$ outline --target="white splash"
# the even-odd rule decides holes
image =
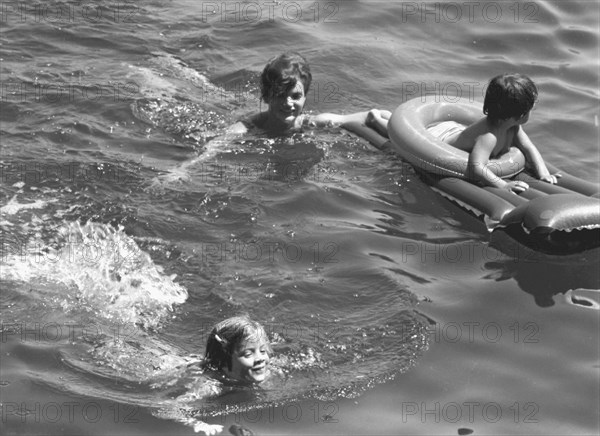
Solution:
[[[57,286],[43,286],[43,292],[51,292],[54,288],[56,295],[46,296],[59,301],[64,310],[87,310],[109,320],[154,328],[172,311],[173,306],[185,302],[188,296],[186,289],[174,281],[175,276],[167,276],[159,265],[154,264],[150,256],[139,248],[135,241],[124,232],[123,228],[115,229],[107,224],[89,223],[82,225],[68,222],[58,230],[52,247],[40,240],[28,241],[25,246],[4,246],[0,279],[26,282],[31,287],[50,283]]]

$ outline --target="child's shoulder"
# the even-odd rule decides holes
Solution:
[[[248,119],[249,123],[254,127],[262,128],[264,126],[268,119],[268,112],[260,112],[250,116]]]
[[[261,129],[264,125],[267,120],[266,113],[263,112],[251,115],[239,119],[235,123],[228,127],[227,133],[234,134],[244,134],[251,130],[257,129]]]
[[[446,141],[453,146],[464,151],[471,152],[476,147],[482,145],[482,141],[487,143],[494,140],[494,135],[487,122],[485,117],[467,126],[459,132],[456,132],[446,139]]]
[[[256,113],[246,116],[238,121],[243,124],[248,129],[258,128],[262,128],[266,122],[268,118],[268,112],[260,112]]]
[[[470,125],[466,127],[464,131],[462,132],[464,136],[471,137],[474,141],[478,138],[492,138],[497,136],[498,132],[485,116],[477,121]]]

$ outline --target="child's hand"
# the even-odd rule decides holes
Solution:
[[[529,189],[529,185],[525,182],[521,181],[510,181],[512,182],[507,182],[504,188],[509,190],[509,191],[514,193],[517,194],[521,193]]]
[[[371,109],[367,114],[365,122],[367,126],[371,126],[376,123],[378,123],[385,126],[390,118],[391,116],[391,112],[386,110]]]
[[[386,110],[371,109],[367,114],[365,121],[365,125],[372,128],[384,137],[388,137],[387,128],[388,122],[391,116],[391,112]]]
[[[555,184],[558,182],[558,178],[562,177],[562,175],[557,173],[558,174],[552,175],[548,173],[548,174],[540,176],[540,180],[548,183]]]
[[[223,430],[223,426],[221,425],[214,425],[201,422],[197,422],[199,423],[194,424],[194,431],[197,433],[201,432],[209,436],[220,434]]]

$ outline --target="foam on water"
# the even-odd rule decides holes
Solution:
[[[40,239],[32,239],[22,246],[5,246],[2,269],[2,279],[21,282],[53,284],[44,288],[56,294],[52,296],[57,299],[64,310],[87,310],[102,318],[116,322],[134,324],[149,328],[156,328],[175,306],[184,303],[188,297],[186,289],[175,282],[174,277],[165,275],[162,268],[154,263],[148,254],[142,251],[134,240],[125,233],[122,228],[117,229],[105,224],[89,222],[83,226],[77,222],[65,222],[56,231],[56,239],[50,244]]]

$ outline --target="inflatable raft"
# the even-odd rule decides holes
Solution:
[[[482,185],[469,178],[468,163],[468,153],[443,142],[427,129],[443,121],[454,121],[468,126],[483,116],[480,106],[464,101],[444,104],[436,95],[414,99],[402,104],[393,112],[388,125],[389,139],[381,136],[375,130],[357,123],[347,124],[345,128],[365,138],[378,148],[391,149],[411,164],[431,187],[445,197],[483,219],[490,231],[503,229],[521,242],[539,251],[563,254],[581,251],[600,246],[600,187],[596,184],[572,176],[546,163],[551,174],[559,174],[558,183],[554,185],[536,179],[528,173],[523,154],[515,147],[498,159],[490,161],[489,167],[496,175],[505,179],[524,181],[530,188],[518,195],[504,189]]]

